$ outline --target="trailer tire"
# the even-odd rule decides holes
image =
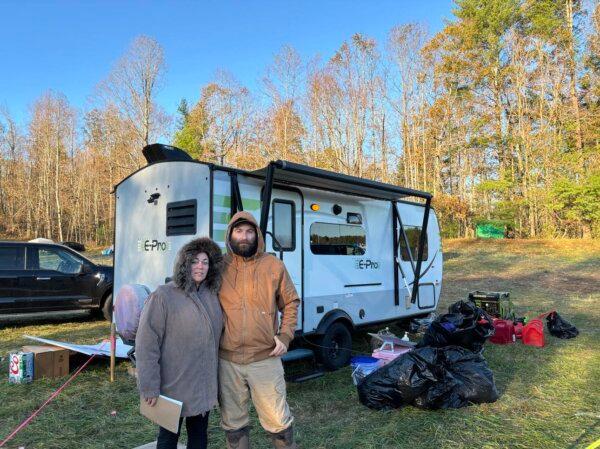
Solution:
[[[105,297],[105,298],[101,304],[101,308],[102,314],[105,320],[110,321],[112,320],[113,304],[113,297],[112,292]]]
[[[346,325],[339,321],[336,321],[327,328],[322,336],[318,341],[319,347],[317,353],[319,362],[323,364],[326,369],[333,371],[338,369],[348,364],[351,356],[352,338],[350,331]]]

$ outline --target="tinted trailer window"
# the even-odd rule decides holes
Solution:
[[[311,225],[310,232],[310,245],[312,253],[318,255],[347,255],[351,256],[364,255],[366,251],[366,234],[362,226],[356,226],[343,224],[315,222]]]

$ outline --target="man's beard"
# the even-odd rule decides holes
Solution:
[[[249,244],[243,244],[231,238],[230,243],[231,247],[234,253],[242,257],[249,257],[255,254],[257,247],[257,239],[255,239],[253,243]]]

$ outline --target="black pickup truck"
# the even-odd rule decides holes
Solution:
[[[82,309],[90,309],[92,313],[110,320],[112,311],[113,267],[98,265],[86,258],[76,251],[62,244],[7,241],[0,241],[0,315],[4,314]]]

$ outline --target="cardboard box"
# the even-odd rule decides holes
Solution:
[[[24,346],[22,350],[25,352],[32,352],[34,355],[34,381],[43,377],[50,378],[62,377],[69,373],[69,350],[63,348],[52,346]]]

